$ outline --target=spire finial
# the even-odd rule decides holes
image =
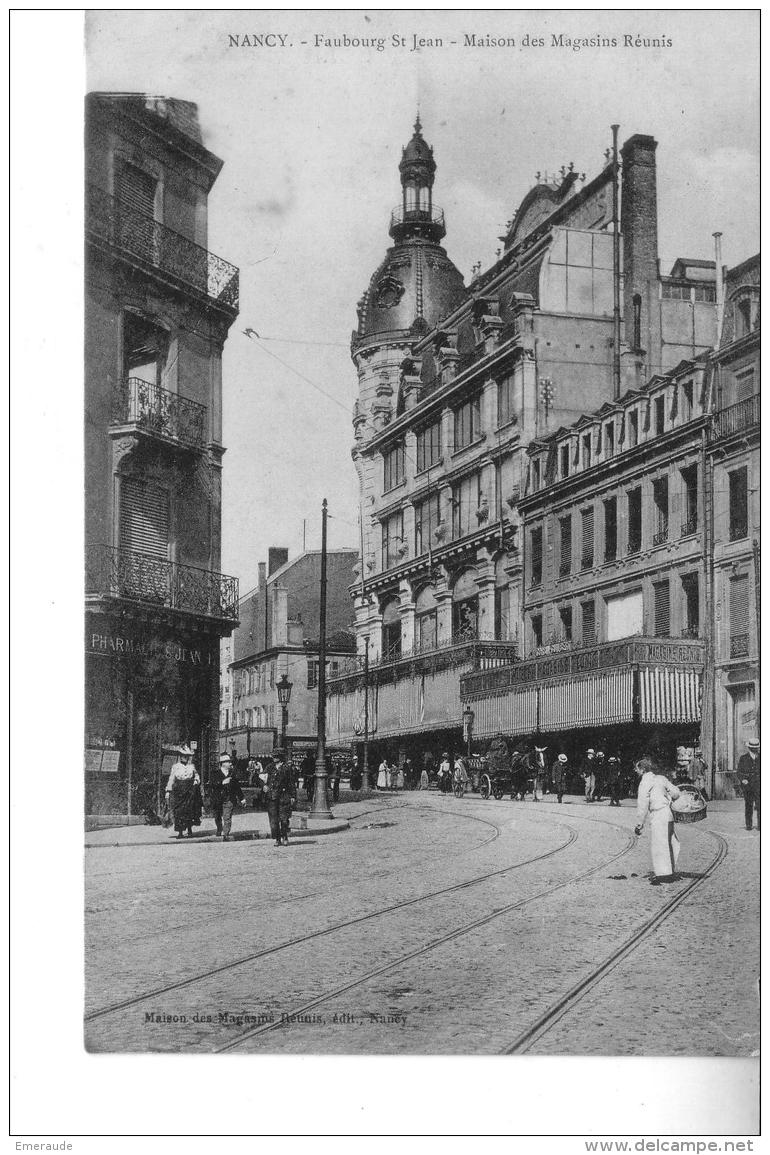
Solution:
[[[416,118],[414,126],[414,131],[417,135],[421,135],[421,122],[420,118],[419,105],[417,111]]]

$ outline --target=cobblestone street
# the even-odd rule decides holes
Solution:
[[[508,1050],[538,1054],[749,1056],[758,1053],[758,898],[759,834],[745,832],[740,804],[716,803],[704,823],[679,827],[681,879],[660,888],[649,885],[649,835],[634,839],[634,804],[587,806],[577,798],[522,803],[418,794],[383,795],[334,807],[335,816],[349,819],[351,830],[324,837],[308,835],[279,850],[266,840],[176,842],[164,832],[156,845],[90,846],[86,851],[86,1044],[91,1051],[218,1051],[274,1053],[495,1054]],[[658,914],[665,916],[636,942],[634,934]],[[609,959],[612,965],[599,977],[594,971]],[[683,902],[666,909],[686,889]]]

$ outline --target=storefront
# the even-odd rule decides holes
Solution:
[[[206,778],[216,734],[218,702],[219,634],[202,632],[198,622],[186,624],[118,613],[88,612],[86,619],[85,654],[85,802],[87,814],[141,814],[148,805],[157,808],[164,792],[164,785],[181,744],[191,746],[198,769]]]

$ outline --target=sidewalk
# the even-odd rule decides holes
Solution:
[[[178,843],[173,829],[160,826],[151,826],[144,824],[112,827],[85,832],[85,848],[160,845],[169,845]],[[238,811],[234,814],[231,835],[232,841],[270,840],[270,834],[268,814],[264,811],[248,809]],[[330,820],[312,819],[307,813],[295,812],[291,817],[290,838],[314,837],[318,835],[336,833],[349,829],[349,822],[344,818],[336,817]],[[200,827],[194,827],[192,840],[186,837],[178,842],[221,843],[221,838],[215,834],[214,818],[204,817]]]

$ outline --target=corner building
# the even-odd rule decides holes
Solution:
[[[588,182],[569,164],[554,181],[539,178],[510,221],[497,262],[466,285],[438,242],[446,235],[443,212],[432,202],[436,165],[418,122],[399,164],[403,203],[391,215],[390,232],[395,242],[361,298],[351,349],[360,384],[354,412],[354,458],[360,482],[362,554],[355,590],[357,667],[329,684],[329,741],[359,741],[366,707],[375,752],[410,753],[460,744],[461,734],[460,676],[522,656],[523,576],[519,505],[527,479],[526,445],[660,373],[712,347],[716,333],[714,263],[679,260],[668,278],[658,268],[655,140],[635,135],[624,144],[619,176],[609,153],[601,171]],[[617,282],[621,342],[616,360],[614,302]],[[615,274],[613,220],[619,225],[617,279]],[[365,687],[360,666],[367,649],[371,670]]]
[[[223,164],[202,142],[196,105],[153,96],[94,93],[87,98],[86,151],[86,341],[85,360],[86,716],[85,721],[86,809],[91,814],[131,815],[157,805],[178,744],[189,743],[204,779],[215,757],[219,706],[219,646],[237,622],[238,582],[220,572],[222,433],[221,359],[224,342],[238,311],[239,270],[207,249],[207,197]]]

